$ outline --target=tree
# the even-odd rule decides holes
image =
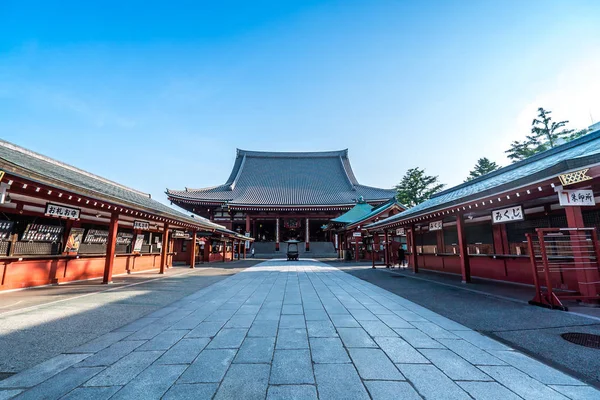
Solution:
[[[570,121],[553,122],[550,115],[552,112],[539,107],[538,110],[538,117],[533,119],[531,131],[531,135],[526,136],[526,140],[522,141],[513,141],[510,146],[509,150],[505,151],[513,162],[520,161],[540,152],[553,148],[561,143],[561,140],[569,141],[574,139],[573,129],[564,129],[565,125]]]
[[[491,172],[500,168],[498,164],[489,160],[489,159],[484,157],[479,159],[478,160],[473,170],[469,174],[469,175],[465,181],[466,182],[470,181],[476,178],[487,174]]]
[[[401,203],[409,207],[413,207],[427,200],[434,194],[440,191],[445,185],[439,183],[439,179],[438,176],[430,176],[426,175],[425,170],[417,167],[408,170],[400,182],[395,188],[397,191],[397,200]]]
[[[567,141],[571,141],[579,138],[583,136],[584,136],[590,132],[590,130],[589,128],[585,128],[573,132],[572,134],[568,136]]]

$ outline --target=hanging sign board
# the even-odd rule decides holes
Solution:
[[[250,248],[250,241],[248,240],[246,241],[245,242],[245,246],[248,251]],[[245,233],[246,238],[247,237],[250,237],[250,233],[248,232],[249,233]]]
[[[70,254],[77,254],[79,250],[80,245],[83,241],[84,234],[85,228],[71,228],[65,247],[64,252]]]
[[[174,238],[183,238],[185,237],[185,233],[183,231],[177,230],[172,230],[171,233],[171,237]]]
[[[434,221],[429,223],[429,231],[435,231],[442,230],[443,228],[443,221]]]
[[[134,220],[133,229],[144,230],[148,230],[150,229],[150,225],[149,222],[144,221]]]
[[[80,218],[80,209],[76,208],[68,207],[61,205],[50,203],[46,203],[45,215],[48,216],[63,218],[72,219],[76,220]]]
[[[524,220],[524,215],[523,210],[521,205],[515,206],[492,211],[492,220],[494,224],[500,223],[504,223]]]
[[[562,190],[558,191],[559,201],[561,206],[592,206],[596,205],[594,195],[592,190]]]
[[[137,234],[135,240],[133,248],[133,252],[137,253],[141,252],[142,247],[144,239],[144,235],[142,234]]]
[[[106,244],[108,240],[109,231],[104,230],[90,229],[89,229],[86,235],[84,243],[89,244]]]
[[[360,237],[362,236],[361,232],[353,232],[353,237]]]
[[[405,235],[405,229],[403,228],[397,228],[396,231],[396,235],[399,236]]]

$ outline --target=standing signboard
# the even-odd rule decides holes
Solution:
[[[64,252],[68,254],[77,254],[79,250],[80,246],[83,241],[84,234],[85,228],[77,228],[73,227],[75,228],[71,228],[65,247]]]

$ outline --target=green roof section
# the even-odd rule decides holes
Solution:
[[[348,224],[352,223],[360,219],[371,212],[373,210],[373,206],[367,203],[362,199],[361,198],[357,204],[354,207],[338,217],[331,220],[331,222],[337,223]]]
[[[485,196],[490,196],[504,191],[523,186],[554,177],[570,170],[583,168],[589,165],[600,163],[600,126],[595,130],[582,137],[502,168],[468,182],[460,184],[436,194],[426,201],[401,213],[369,225],[369,229],[423,215],[466,202]]]

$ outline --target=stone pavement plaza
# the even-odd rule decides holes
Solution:
[[[389,292],[317,261],[290,262],[274,260],[249,268],[113,331],[0,382],[0,398],[55,399],[155,399],[408,399],[600,399],[600,391],[474,331]]]

